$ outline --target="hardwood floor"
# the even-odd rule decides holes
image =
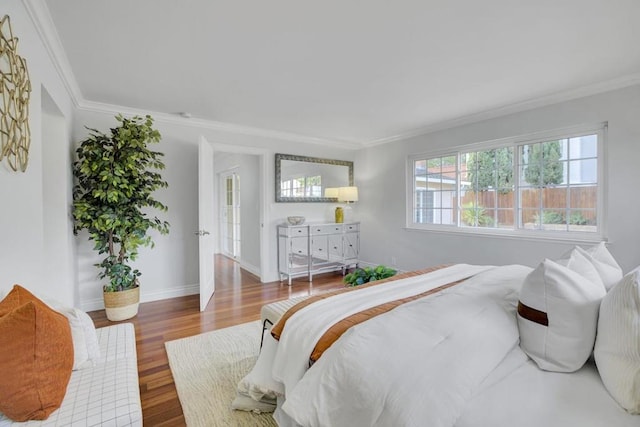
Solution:
[[[199,312],[199,296],[195,295],[141,304],[137,317],[128,321],[134,324],[136,332],[139,382],[144,423],[145,426],[184,426],[185,422],[169,366],[164,345],[165,342],[259,319],[261,305],[271,302],[297,296],[314,294],[322,290],[333,289],[342,287],[342,275],[338,272],[314,276],[313,284],[309,283],[305,277],[294,280],[292,286],[278,282],[261,284],[257,277],[239,268],[238,264],[218,254],[215,258],[215,293],[204,312]],[[107,320],[104,310],[89,313],[98,328],[114,324]]]

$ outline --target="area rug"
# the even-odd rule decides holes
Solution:
[[[271,414],[257,414],[231,410],[230,406],[236,395],[236,385],[253,367],[258,354],[262,329],[259,321],[256,321],[165,343],[170,366],[186,422],[189,427],[258,427],[277,426]]]

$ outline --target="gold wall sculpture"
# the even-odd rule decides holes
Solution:
[[[29,104],[31,89],[26,60],[17,54],[18,38],[13,36],[9,15],[5,15],[0,21],[0,162],[5,158],[11,170],[24,172],[27,167],[29,150],[31,138],[29,124]]]

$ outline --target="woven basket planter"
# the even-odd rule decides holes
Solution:
[[[136,316],[138,311],[139,303],[139,287],[127,290],[115,292],[104,292],[103,295],[106,314],[107,318],[111,321],[117,321],[126,320]]]

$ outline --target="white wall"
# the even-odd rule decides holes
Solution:
[[[169,221],[171,227],[168,235],[155,237],[155,248],[142,248],[135,266],[142,272],[141,301],[149,301],[189,294],[198,293],[198,241],[193,232],[198,229],[197,190],[197,140],[201,136],[214,145],[240,147],[265,155],[264,174],[260,179],[260,188],[264,193],[264,224],[266,228],[265,257],[266,271],[262,272],[263,282],[278,280],[276,261],[276,224],[283,222],[288,215],[304,215],[310,220],[326,220],[329,204],[305,203],[275,203],[275,152],[352,161],[355,155],[353,151],[253,136],[227,133],[213,129],[187,125],[183,122],[158,119],[154,124],[162,135],[162,142],[155,147],[165,154],[164,160],[166,167],[162,174],[169,184],[169,188],[158,193],[157,198],[168,206],[168,212],[160,217]],[[77,271],[79,283],[80,306],[86,310],[102,309],[101,284],[97,278],[97,269],[92,265],[99,260],[84,232],[76,238],[77,250]],[[105,131],[117,124],[111,112],[81,109],[77,112],[73,132],[74,140],[79,142],[88,134],[84,126]]]
[[[497,264],[520,263],[533,266],[544,257],[555,257],[571,247],[571,243],[438,233],[405,229],[406,189],[406,160],[408,155],[433,150],[583,124],[588,124],[608,121],[608,135],[605,148],[608,173],[606,177],[607,212],[608,216],[606,223],[610,250],[626,271],[640,264],[640,253],[637,242],[640,237],[640,222],[636,213],[640,211],[640,199],[637,195],[637,187],[640,179],[640,85],[619,90],[424,135],[363,150],[357,154],[358,167],[355,172],[361,193],[358,209],[362,220],[361,256],[364,261],[391,263],[394,256],[400,269],[409,270],[442,263],[460,262],[484,264]]]
[[[75,292],[75,278],[72,270],[66,264],[72,262],[68,233],[70,221],[65,208],[70,190],[66,175],[69,165],[68,151],[70,147],[68,137],[73,115],[72,102],[56,72],[32,22],[22,2],[18,0],[3,0],[1,13],[10,15],[14,35],[19,38],[18,54],[26,59],[32,88],[29,121],[32,134],[28,168],[25,173],[11,171],[3,160],[0,167],[0,293],[8,291],[14,283],[19,283],[39,295],[52,296],[66,304],[77,304]],[[42,114],[43,105],[55,104],[58,116],[62,116],[62,122],[56,121],[56,138],[43,137],[43,127],[48,128],[51,123]],[[55,179],[59,187],[52,189],[42,183],[48,179]],[[46,265],[47,259],[62,262],[59,269]],[[61,228],[44,225],[49,220],[56,222]],[[42,87],[46,88],[48,99],[43,101]],[[61,156],[45,156],[50,149]],[[55,144],[45,150],[42,144]],[[63,252],[68,255],[59,257],[57,252]],[[46,204],[43,195],[46,190]]]
[[[55,298],[62,301],[74,302],[78,299],[74,263],[75,250],[73,238],[72,209],[72,195],[73,177],[71,165],[73,153],[69,143],[69,136],[67,130],[67,124],[64,117],[47,91],[43,88],[41,93],[42,107],[41,125],[42,139],[42,152],[44,160],[42,166],[43,242],[44,255],[43,262],[43,273],[48,282],[47,287],[55,290]]]

